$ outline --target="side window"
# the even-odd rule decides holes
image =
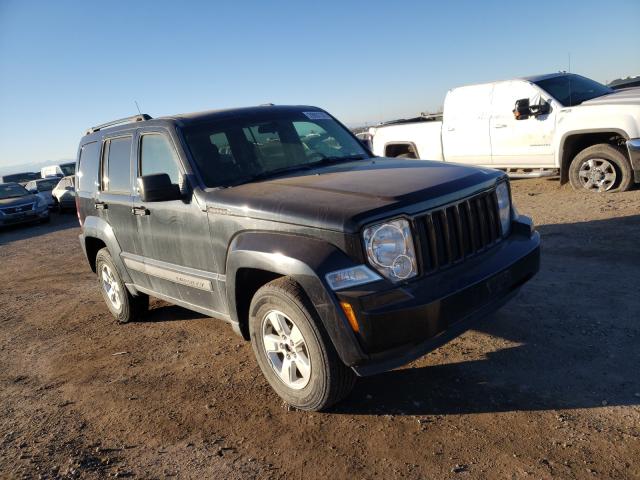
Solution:
[[[174,149],[170,142],[164,135],[158,134],[144,134],[141,139],[140,169],[139,170],[141,176],[158,173],[164,173],[168,174],[174,184],[180,184],[180,175],[178,167],[178,159]]]
[[[92,142],[82,146],[80,153],[78,170],[76,173],[78,189],[80,191],[92,192],[96,190],[98,183],[99,157],[100,147],[100,142]]]
[[[513,111],[516,101],[525,98],[529,99],[531,105],[535,105],[541,103],[541,97],[538,91],[529,83],[521,81],[511,81],[496,84],[493,91],[492,100],[492,112],[494,116],[500,116],[513,117]]]
[[[132,142],[132,137],[121,137],[108,140],[105,148],[106,162],[103,162],[103,190],[118,193],[127,193],[131,191],[130,157]]]

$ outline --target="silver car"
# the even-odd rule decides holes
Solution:
[[[57,202],[60,212],[67,210],[75,210],[76,206],[75,201],[76,196],[75,191],[75,175],[63,177],[52,191],[52,195],[55,201]]]
[[[53,188],[57,185],[60,179],[56,177],[48,177],[50,178],[45,178],[31,181],[26,184],[25,187],[30,193],[35,194],[44,199],[49,207],[52,208],[56,206],[57,200],[53,197],[52,192]]]

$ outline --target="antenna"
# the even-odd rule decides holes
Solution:
[[[571,54],[569,51],[568,56],[568,73],[571,73]]]
[[[134,102],[138,111],[139,115],[142,115],[140,108],[137,101],[135,99]]]

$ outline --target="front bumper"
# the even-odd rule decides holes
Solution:
[[[382,287],[381,282],[338,292],[339,300],[349,302],[356,313],[360,329],[357,336],[363,356],[351,366],[359,375],[366,376],[389,370],[405,364],[440,346],[472,327],[476,320],[491,313],[499,308],[517,293],[518,289],[539,271],[539,255],[540,237],[526,217],[519,217],[510,236],[487,251],[450,268],[395,288]]]
[[[46,205],[44,209],[36,210],[29,210],[29,211],[12,214],[0,214],[0,227],[34,222],[42,220],[48,218],[49,214],[48,207],[47,209]]]
[[[630,161],[634,176],[634,180],[636,183],[640,183],[640,137],[635,139],[631,139],[626,142],[627,147],[629,154]]]

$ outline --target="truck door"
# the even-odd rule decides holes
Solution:
[[[519,80],[496,83],[493,92],[490,125],[492,152],[492,166],[500,168],[505,167],[554,167],[554,158],[552,146],[553,134],[555,130],[555,113],[553,109],[547,114],[536,116],[532,115],[525,119],[516,120],[513,111],[517,100],[528,98],[531,105],[538,105],[549,97],[536,87],[528,82]]]
[[[491,148],[489,130],[490,100],[491,98],[492,84],[484,84],[454,89],[447,94],[444,106],[444,115],[442,129],[442,142],[445,161],[482,165],[491,165]]]
[[[199,204],[191,189],[185,186],[185,172],[180,163],[176,147],[169,133],[162,128],[142,131],[137,141],[137,176],[161,173],[167,173],[173,182],[180,185],[185,195],[184,199],[155,202],[143,202],[136,191],[134,195],[133,211],[138,225],[138,230],[142,244],[142,256],[129,258],[128,267],[142,269],[147,273],[152,291],[173,299],[177,299],[211,311],[211,316],[216,312],[227,313],[221,302],[225,295],[219,295],[224,285],[215,262],[211,246],[208,219],[205,207]]]

